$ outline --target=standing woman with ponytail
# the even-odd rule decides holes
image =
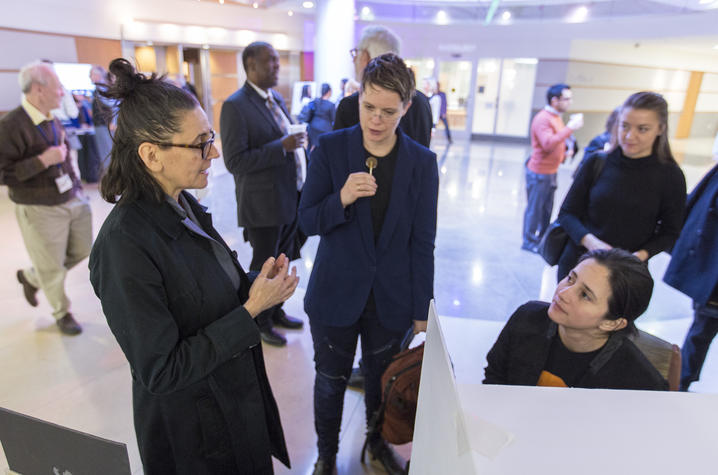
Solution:
[[[595,154],[585,159],[561,207],[558,219],[570,237],[558,263],[558,281],[560,282],[576,264],[583,252],[616,247],[627,250],[644,262],[654,255],[671,248],[681,231],[686,197],[686,186],[684,176],[672,155],[668,139],[668,109],[666,101],[659,93],[639,92],[630,96],[621,107],[613,137],[614,147],[606,154]]]
[[[289,461],[278,412],[265,370],[259,331],[253,317],[292,296],[298,282],[295,269],[289,272],[287,257],[269,258],[253,280],[245,274],[233,253],[213,227],[209,213],[185,189],[205,188],[211,161],[219,156],[207,118],[194,96],[156,76],[139,75],[125,59],[114,59],[109,68],[117,79],[103,94],[120,102],[111,164],[101,183],[101,194],[106,201],[116,204],[101,228],[90,257],[90,280],[100,300],[109,325],[129,362],[133,383],[134,425],[145,474],[273,474],[272,455],[289,467]]]

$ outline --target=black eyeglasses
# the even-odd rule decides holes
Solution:
[[[195,149],[201,149],[202,160],[207,160],[215,140],[215,131],[211,129],[209,139],[203,142],[196,144],[185,144],[163,143],[155,143],[159,146],[170,147],[177,147]]]

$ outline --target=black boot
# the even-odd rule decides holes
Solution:
[[[400,465],[396,459],[396,456],[393,450],[383,439],[379,438],[378,440],[369,443],[369,451],[371,455],[371,459],[378,461],[389,475],[406,475],[405,470]]]
[[[320,457],[318,457],[314,467],[313,475],[337,475],[337,469],[335,460],[326,461]]]

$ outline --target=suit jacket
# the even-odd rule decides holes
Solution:
[[[277,226],[291,223],[296,217],[297,201],[296,168],[294,153],[284,151],[281,141],[284,135],[264,100],[248,82],[243,87],[230,96],[223,104],[220,117],[220,127],[224,160],[227,168],[234,175],[237,206],[238,225],[247,228]],[[274,91],[270,90],[275,100],[287,117],[291,119],[287,111],[282,97]]]
[[[407,112],[401,119],[399,126],[407,136],[425,147],[429,147],[431,136],[431,131],[433,124],[433,118],[430,104],[428,98],[421,91],[417,91],[412,99],[412,103]],[[345,128],[351,127],[359,123],[359,110],[358,93],[355,93],[342,99],[337,108],[334,124],[334,130],[339,130]]]
[[[437,215],[438,169],[434,153],[410,139],[398,129],[398,155],[389,203],[380,234],[375,244],[369,198],[361,198],[345,209],[341,204],[340,191],[350,173],[366,170],[361,128],[357,126],[325,134],[319,138],[319,146],[313,151],[307,178],[302,194],[298,215],[300,226],[306,235],[320,235],[320,241],[305,297],[305,310],[309,317],[329,326],[346,327],[356,322],[366,305],[369,295],[373,289],[378,318],[385,327],[403,332],[416,320],[426,320],[429,302],[433,296],[434,248]]]
[[[687,295],[700,305],[705,305],[710,299],[715,298],[716,289],[718,284],[718,164],[701,180],[689,196],[687,202],[686,220],[681,233],[672,250],[672,257],[664,277],[665,282]]]
[[[558,325],[548,318],[549,303],[532,301],[520,306],[509,319],[492,348],[487,355],[484,384],[497,384],[535,386],[546,364],[553,339],[557,334]],[[635,345],[621,333],[613,333],[602,349],[591,362],[586,373],[575,387],[588,388],[648,390],[668,390],[668,383]]]
[[[278,411],[266,374],[258,327],[242,305],[247,300],[250,281],[232,253],[212,225],[211,216],[189,194],[184,193],[204,231],[229,251],[240,278],[240,289],[236,289],[214,254],[209,240],[191,231],[167,202],[158,203],[143,199],[115,206],[106,219],[93,246],[89,262],[91,283],[101,302],[108,323],[130,365],[132,375],[135,428],[145,473],[223,473],[212,460],[233,460],[242,474],[272,473],[272,454],[288,466],[289,462]]]

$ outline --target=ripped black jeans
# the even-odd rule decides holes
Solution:
[[[334,460],[338,450],[339,433],[341,424],[344,398],[347,382],[351,372],[357,344],[357,337],[361,335],[362,364],[365,375],[365,400],[367,421],[379,407],[381,402],[381,376],[390,362],[392,357],[398,352],[401,341],[408,329],[398,332],[385,328],[379,323],[374,309],[366,308],[357,322],[347,327],[334,327],[321,324],[310,319],[310,326],[313,340],[316,375],[314,389],[314,407],[315,427],[318,438],[318,451],[321,458],[327,461]]]

